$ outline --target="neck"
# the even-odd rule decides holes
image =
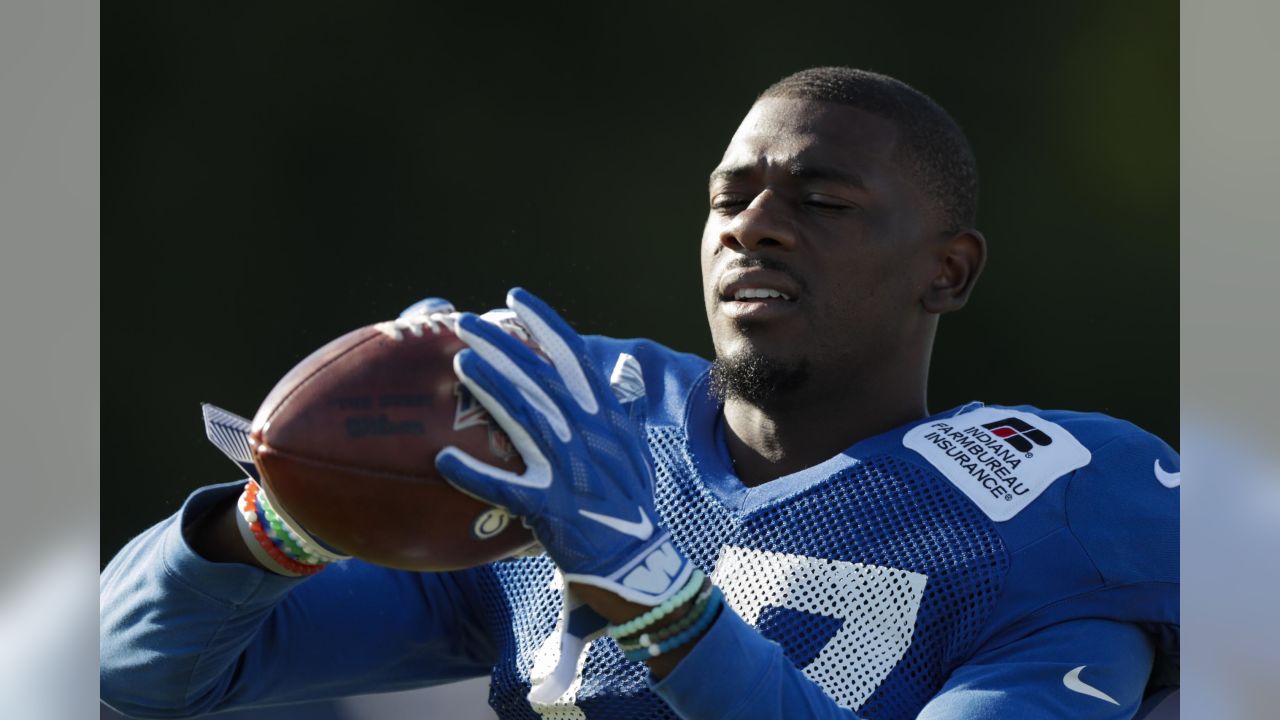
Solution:
[[[872,375],[846,371],[833,378],[811,377],[806,386],[784,397],[770,399],[767,403],[751,404],[737,398],[727,398],[724,410],[727,446],[738,477],[746,486],[755,486],[823,462],[861,440],[928,416],[926,394],[928,362],[926,357],[922,366],[918,363],[885,364],[883,372]]]

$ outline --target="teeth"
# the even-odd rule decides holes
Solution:
[[[772,289],[756,288],[741,288],[736,291],[734,295],[734,300],[755,299],[780,299],[789,300],[791,299],[788,295]]]

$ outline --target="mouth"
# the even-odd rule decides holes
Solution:
[[[785,273],[772,270],[749,269],[744,271],[732,271],[724,276],[719,287],[719,298],[722,311],[731,318],[761,320],[781,315],[792,310],[799,300],[801,291],[798,283]]]

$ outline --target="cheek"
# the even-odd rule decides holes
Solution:
[[[719,232],[712,219],[708,219],[704,227],[700,247],[700,263],[704,290],[709,301],[716,280],[712,273],[719,250],[723,247],[719,240]]]

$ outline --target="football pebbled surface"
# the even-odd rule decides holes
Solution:
[[[519,473],[525,468],[507,437],[456,378],[452,366],[453,356],[465,346],[445,321],[400,322],[366,326],[340,337],[310,355],[286,374],[264,400],[253,420],[250,449],[273,503],[297,524],[338,551],[381,565],[415,571],[443,571],[471,567],[511,556],[535,543],[531,534],[517,519],[453,488],[435,471],[434,458],[441,449],[452,444],[485,462]]]

